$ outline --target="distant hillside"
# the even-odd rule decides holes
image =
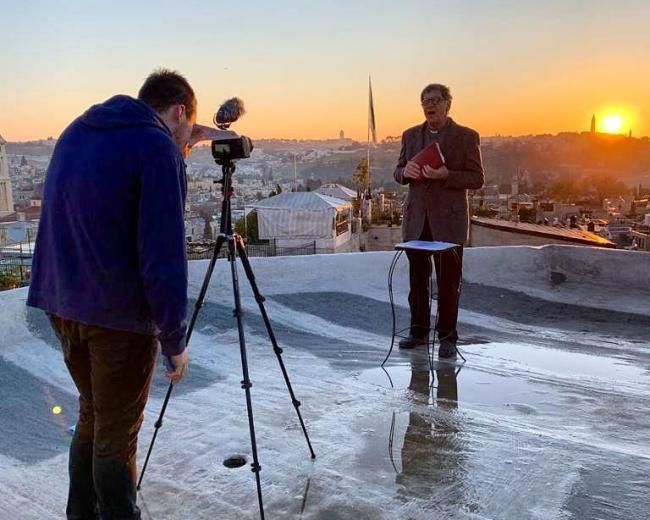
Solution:
[[[485,137],[482,141],[482,151],[487,184],[508,185],[517,172],[524,172],[531,184],[538,186],[558,177],[573,179],[592,173],[604,174],[631,186],[640,183],[650,186],[650,139],[587,133],[565,133],[557,135],[546,135],[511,137]],[[350,140],[298,140],[266,139],[255,141],[257,159],[252,158],[242,165],[242,175],[247,171],[272,171],[275,179],[293,179],[295,156],[298,179],[312,179],[327,182],[343,181],[352,187],[352,176],[359,162],[367,156],[366,144]],[[400,141],[392,139],[371,149],[371,162],[373,185],[397,188],[392,176],[400,150]],[[31,156],[50,156],[56,140],[8,143],[8,154]],[[213,164],[208,147],[198,147],[191,157],[209,166]]]
[[[535,136],[511,138],[488,138],[483,141],[482,151],[487,177],[492,183],[508,183],[518,171],[526,171],[534,177],[543,174],[562,175],[574,178],[587,173],[603,173],[628,184],[634,184],[650,174],[650,140],[646,138],[639,139],[605,134],[573,133],[566,133],[555,136]],[[646,182],[650,183],[649,176]]]
[[[50,157],[57,141],[53,139],[44,140],[23,142],[8,142],[6,146],[7,152],[9,154],[42,157]]]

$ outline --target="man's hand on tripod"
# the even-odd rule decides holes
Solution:
[[[187,350],[186,348],[182,353],[174,356],[169,356],[166,361],[166,375],[171,381],[171,383],[175,385],[181,381],[187,371],[189,363],[189,358]]]

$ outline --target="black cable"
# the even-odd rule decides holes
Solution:
[[[393,468],[395,472],[399,474],[399,471],[395,462],[393,454],[394,437],[395,433],[396,414],[393,410],[392,415],[391,426],[389,434],[389,459]]]
[[[388,279],[389,298],[392,317],[392,327],[391,344],[388,352],[381,364],[382,368],[390,356],[394,347],[395,338],[397,333],[396,330],[396,319],[394,303],[392,282],[397,263],[403,252],[403,250],[399,250],[394,256],[389,268]]]
[[[433,359],[435,354],[436,337],[439,317],[439,300],[440,298],[438,281],[442,276],[442,261],[440,261],[441,269],[440,277],[436,270],[436,309],[431,347],[429,349],[429,342],[427,342],[427,356],[430,372],[432,376],[430,391],[433,386],[435,381],[434,372],[435,368]],[[429,315],[433,304],[433,270],[435,267],[435,260],[434,258],[430,278],[430,304]]]

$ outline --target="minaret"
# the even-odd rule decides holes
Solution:
[[[592,115],[591,124],[591,130],[590,130],[592,134],[595,133],[596,133],[596,121],[595,114]]]
[[[11,181],[9,177],[8,162],[6,152],[6,142],[0,135],[0,217],[5,216],[14,212]]]

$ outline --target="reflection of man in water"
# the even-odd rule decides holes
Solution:
[[[454,507],[460,500],[459,493],[462,483],[458,476],[461,463],[462,443],[459,435],[458,422],[453,412],[458,406],[457,375],[454,366],[446,366],[434,370],[438,382],[435,401],[436,408],[431,415],[411,411],[402,449],[402,470],[395,479],[401,495],[415,497],[448,507]],[[409,389],[414,393],[413,398],[415,406],[428,404],[430,395],[430,372],[426,360],[420,362],[420,367],[413,359]]]

